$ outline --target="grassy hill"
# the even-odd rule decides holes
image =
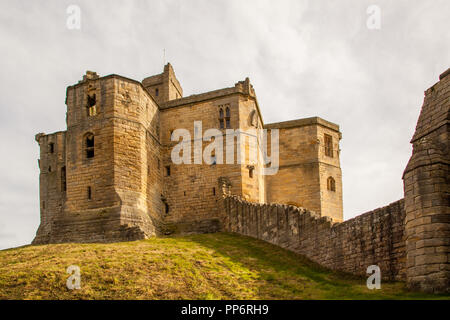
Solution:
[[[370,290],[365,287],[366,279],[354,277],[326,270],[303,257],[267,243],[251,238],[225,233],[168,238],[156,238],[141,241],[107,244],[70,244],[27,246],[0,251],[0,299],[387,299],[450,298],[449,296],[436,296],[407,292],[403,283],[382,283],[382,290]],[[66,268],[70,265],[78,265],[81,270],[81,290],[69,290],[66,286],[67,275]]]

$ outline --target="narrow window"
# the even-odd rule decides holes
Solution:
[[[328,177],[327,182],[327,190],[335,192],[336,191],[335,182],[334,178],[332,177]]]
[[[88,200],[92,200],[92,190],[90,186],[88,186],[87,189],[87,198]]]
[[[169,166],[164,167],[166,168],[166,176],[170,176],[171,172],[170,170],[170,166]]]
[[[156,88],[155,91],[155,96],[159,96],[159,88]]]
[[[92,96],[90,95],[87,96],[87,114],[88,116],[92,116],[96,115],[96,96],[94,93]]]
[[[220,129],[224,129],[224,113],[222,108],[220,108],[219,111],[219,119]]]
[[[86,158],[93,158],[94,156],[94,136],[92,133],[88,133],[85,137],[85,146]]]
[[[231,128],[230,119],[230,110],[227,106],[226,111],[226,118],[225,116],[226,124],[226,128]]]
[[[250,167],[249,170],[249,178],[253,178],[254,168],[255,167]]]
[[[216,195],[216,191],[215,187],[212,188],[213,193],[214,197]]]
[[[326,134],[324,135],[325,147],[325,155],[331,157],[333,157],[333,145],[332,136]]]
[[[186,191],[184,191],[184,196],[186,196]]]
[[[66,179],[66,168],[64,165],[61,169],[61,189],[64,193],[65,192],[67,188]]]
[[[167,202],[164,203],[165,207],[165,213],[168,214],[169,212],[169,206]]]
[[[48,171],[49,172],[53,171],[52,170],[51,166],[49,166]]]
[[[54,153],[54,143],[49,143],[48,148],[49,153]]]
[[[158,169],[160,169],[160,160],[158,157],[157,164]]]

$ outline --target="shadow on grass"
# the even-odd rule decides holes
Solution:
[[[404,282],[382,282],[382,290],[369,290],[366,286],[366,278],[356,276],[346,273],[327,269],[305,257],[272,244],[253,238],[236,234],[226,233],[216,233],[212,234],[192,235],[184,237],[186,240],[195,242],[204,247],[214,250],[215,253],[227,258],[239,265],[250,270],[258,275],[254,284],[257,288],[258,294],[258,299],[371,299],[449,299],[449,296],[430,295],[407,291]]]

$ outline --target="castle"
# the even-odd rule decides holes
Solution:
[[[226,181],[231,193],[257,203],[278,202],[312,209],[320,216],[328,216],[339,222],[343,220],[342,183],[339,156],[341,134],[337,125],[317,117],[264,125],[255,91],[248,78],[229,88],[183,97],[183,91],[171,65],[166,64],[163,73],[146,78],[140,82],[117,75],[99,76],[89,70],[80,82],[67,88],[66,100],[67,110],[67,130],[50,134],[37,134],[36,139],[40,147],[40,187],[41,223],[33,243],[81,242],[134,240],[162,234],[202,232],[211,232],[222,230],[218,202],[221,198],[222,183]],[[270,132],[279,128],[279,156],[278,173],[271,175],[260,174],[266,164],[259,157],[256,162],[196,164],[174,164],[170,155],[177,142],[171,140],[172,133],[179,128],[187,129],[195,140],[194,121],[201,121],[203,131],[214,128],[225,134],[228,129],[241,129],[244,140],[233,139],[233,149],[236,157],[261,149],[262,137],[255,134],[256,143],[248,143],[244,135],[251,135],[251,129],[266,129]],[[208,143],[200,140],[201,148],[205,149]]]
[[[162,234],[228,231],[255,237],[303,255],[326,267],[365,276],[369,265],[379,266],[383,279],[406,281],[409,288],[438,293],[450,293],[450,74],[450,69],[441,74],[438,82],[425,91],[425,98],[412,141],[413,152],[403,174],[404,198],[343,222],[342,191],[339,142],[341,134],[337,125],[317,117],[269,124],[263,122],[255,92],[248,78],[232,87],[185,97],[171,65],[167,63],[162,74],[149,77],[140,82],[116,75],[101,77],[89,71],[79,83],[67,88],[67,131],[35,135],[40,147],[40,188],[41,222],[33,243],[84,242],[103,242],[141,239]],[[223,154],[211,152],[207,163],[189,161],[179,164],[173,162],[173,151],[179,146],[174,133],[181,128],[192,138],[188,143],[200,148],[200,157],[209,146],[207,141],[218,139],[232,129],[242,130],[243,139],[232,139],[232,158],[264,153],[279,155],[276,175],[261,174],[272,164],[259,156],[250,161],[223,164],[220,159]],[[278,135],[278,144],[267,143],[267,150],[261,151],[268,140],[250,129],[263,129]],[[214,127],[220,133],[205,140],[202,134]],[[192,160],[190,150],[186,158]]]

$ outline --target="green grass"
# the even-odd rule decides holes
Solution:
[[[450,299],[450,296],[429,295],[407,291],[404,283],[382,282],[381,290],[369,290],[366,286],[366,279],[327,270],[301,256],[267,243],[252,238],[225,233],[165,238],[153,238],[148,240],[108,244],[68,244],[28,246],[0,251],[0,299],[438,299]],[[78,265],[81,270],[81,290],[69,290],[66,286],[67,275],[66,268],[70,265]]]

